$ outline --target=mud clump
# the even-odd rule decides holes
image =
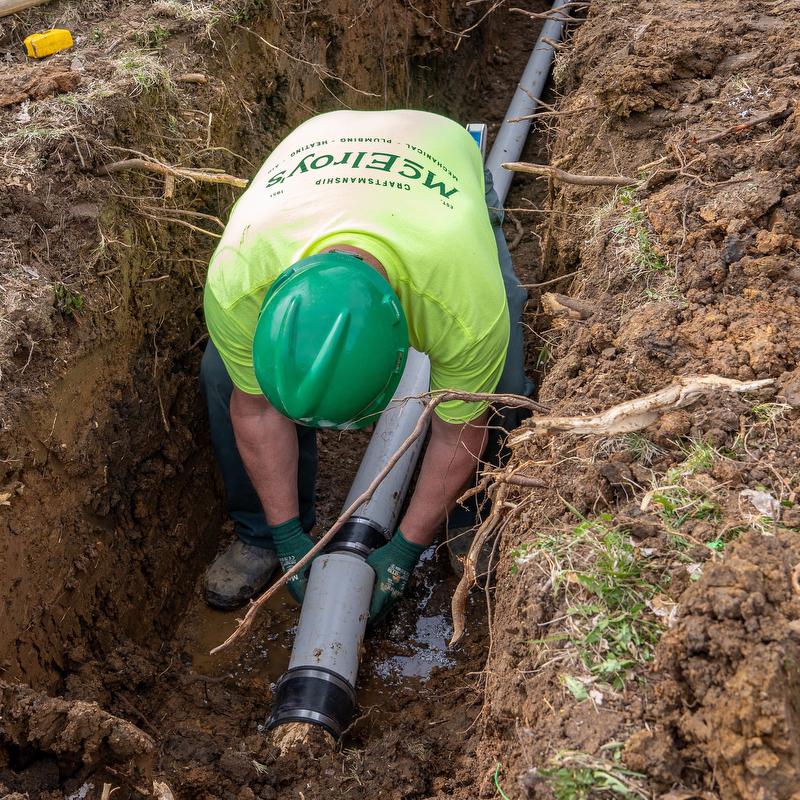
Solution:
[[[146,775],[151,774],[155,748],[153,739],[131,723],[104,711],[95,703],[51,697],[23,685],[0,682],[0,783],[14,778],[2,768],[10,759],[10,754],[31,751],[56,757],[60,773],[69,776],[79,771],[88,772],[99,764],[131,764],[137,772]]]
[[[648,770],[669,785],[687,769],[706,773],[710,789],[714,778],[724,798],[794,799],[800,782],[800,601],[792,571],[800,561],[800,542],[791,534],[768,537],[750,534],[739,541],[724,562],[711,565],[700,580],[682,595],[680,616],[674,628],[664,636],[657,650],[656,668],[660,677],[653,686],[657,699],[651,732],[636,733],[627,743],[626,760],[634,769]],[[658,753],[672,753],[668,760],[652,759]]]

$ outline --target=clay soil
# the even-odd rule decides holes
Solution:
[[[0,291],[0,799],[26,800],[113,797],[236,798],[540,798],[789,799],[800,787],[800,507],[800,367],[800,132],[794,108],[800,74],[796,2],[589,2],[556,58],[553,87],[523,157],[577,174],[630,177],[629,186],[578,186],[520,175],[506,205],[516,267],[530,289],[527,358],[543,401],[558,415],[587,414],[664,387],[676,376],[711,373],[741,380],[772,379],[773,385],[740,396],[717,391],[639,431],[613,436],[528,436],[514,445],[509,468],[549,482],[549,490],[512,488],[506,500],[494,593],[470,596],[465,641],[446,651],[453,578],[442,553],[429,554],[391,624],[368,639],[361,677],[361,714],[336,749],[322,738],[281,756],[263,730],[274,682],[286,664],[298,611],[284,595],[276,598],[245,642],[213,659],[207,652],[235,626],[235,616],[206,611],[198,588],[203,569],[228,536],[196,378],[205,337],[201,301],[204,267],[238,189],[134,172],[101,173],[105,164],[143,154],[162,162],[249,177],[282,135],[311,114],[337,107],[421,107],[497,127],[540,23],[500,7],[462,40],[453,34],[477,23],[489,6],[442,3],[138,3],[124,7],[103,1],[79,8],[60,1],[2,21]],[[366,440],[353,436],[323,438],[319,527],[329,524],[340,508]],[[75,48],[39,63],[20,55],[24,35],[53,25],[72,28]],[[577,314],[538,301],[548,291],[579,300]]]
[[[533,345],[544,368],[539,397],[557,415],[588,414],[664,387],[677,376],[712,373],[741,380],[772,379],[769,388],[739,395],[718,392],[666,415],[644,430],[613,436],[530,436],[515,446],[511,468],[547,481],[551,489],[513,492],[502,544],[479,758],[482,796],[535,797],[796,798],[800,781],[798,678],[800,423],[800,257],[800,129],[795,106],[799,80],[797,7],[792,3],[724,2],[709,4],[677,0],[661,3],[594,2],[555,64],[556,115],[548,117],[551,164],[572,174],[630,178],[628,188],[582,186],[544,179],[549,192],[539,233],[543,244],[538,280],[565,277],[532,293],[557,292],[579,303],[547,305],[531,318]]]

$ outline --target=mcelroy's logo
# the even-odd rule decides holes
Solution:
[[[459,191],[457,187],[451,187],[446,184],[446,178],[442,178],[430,169],[411,159],[396,154],[376,151],[348,151],[336,156],[326,152],[320,154],[313,152],[303,156],[293,167],[278,171],[271,176],[266,184],[266,188],[278,185],[298,174],[302,174],[339,167],[343,167],[355,170],[369,170],[386,173],[412,181],[418,182],[423,186],[436,192],[442,197],[449,198]]]

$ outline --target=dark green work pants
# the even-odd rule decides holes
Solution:
[[[209,341],[202,360],[200,375],[203,391],[207,402],[212,442],[225,486],[228,512],[234,523],[236,532],[243,541],[254,545],[271,546],[271,540],[259,499],[248,477],[237,448],[230,417],[229,404],[233,386],[220,356],[213,343]],[[510,315],[510,337],[505,366],[496,392],[531,395],[533,387],[524,372],[524,346],[522,315],[527,296],[514,271],[502,228],[503,213],[487,170],[486,175],[486,202],[494,230]],[[301,523],[307,532],[313,527],[315,520],[315,489],[318,460],[315,429],[297,425],[299,452],[298,485]],[[509,430],[518,425],[518,416],[513,409],[502,413],[504,429]],[[450,525],[456,528],[453,517],[474,514],[470,509],[461,509],[451,514]],[[489,448],[496,452],[498,448],[490,443]]]

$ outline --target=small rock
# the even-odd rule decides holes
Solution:
[[[782,515],[781,520],[784,525],[791,528],[800,528],[800,508],[784,508],[782,511]]]
[[[756,236],[756,246],[759,252],[767,255],[779,252],[792,244],[792,237],[788,235],[765,230],[759,230]]]
[[[679,410],[665,413],[660,418],[656,432],[655,439],[657,443],[662,444],[670,440],[675,440],[688,434],[691,428],[691,417],[687,412]]]
[[[97,220],[99,216],[99,208],[95,203],[87,202],[75,203],[70,210],[70,215],[73,219],[88,220]]]
[[[746,249],[746,243],[734,235],[728,235],[723,242],[721,254],[721,258],[725,264],[731,264],[740,260],[744,256]]]
[[[786,403],[795,408],[800,407],[800,375],[791,377],[789,381],[784,384],[781,393],[782,398]]]
[[[781,509],[779,501],[774,496],[767,492],[745,489],[740,492],[740,496],[750,502],[756,509],[760,513],[773,519],[777,519]]]

